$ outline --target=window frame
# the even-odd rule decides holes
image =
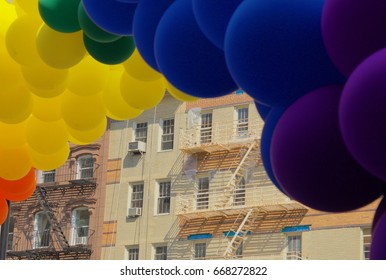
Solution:
[[[198,260],[204,260],[206,259],[207,243],[205,242],[197,242],[193,244],[194,249],[193,254],[193,259]],[[198,252],[203,252],[203,256],[199,256],[198,253]],[[198,248],[201,250],[197,250],[198,245],[199,246],[203,248]]]
[[[213,112],[202,112],[200,116],[200,143],[203,144],[211,143],[213,138]]]
[[[128,246],[126,247],[127,255],[127,260],[139,260],[139,245],[134,245],[132,246]]]
[[[145,190],[144,186],[144,182],[134,182],[136,183],[131,183],[129,184],[130,188],[130,204],[129,208],[143,208],[144,196],[144,190]],[[136,192],[134,192],[134,187],[140,187],[142,188],[142,192],[138,191]],[[136,193],[140,194],[142,193],[141,198],[135,198]],[[138,202],[138,206],[137,204]]]
[[[248,136],[249,128],[249,106],[242,106],[234,108],[236,109],[236,136],[239,137],[243,137]],[[245,116],[246,114],[246,117],[240,118],[242,110],[244,110],[246,111]]]
[[[92,154],[85,154],[78,156],[76,159],[77,171],[76,175],[76,179],[87,179],[94,178],[94,175],[95,159]],[[85,160],[91,160],[92,164],[91,166],[82,167],[82,160]],[[83,171],[89,172],[90,169],[91,171],[90,173],[93,175],[86,177],[82,176],[83,172],[82,174]]]
[[[174,148],[175,125],[175,118],[169,118],[165,119],[161,119],[160,122],[161,133],[160,142],[160,151],[172,151]],[[171,147],[166,147],[166,143],[171,143]],[[166,125],[167,122],[172,122],[168,125]],[[165,140],[165,138],[170,138],[172,139]]]
[[[148,131],[148,122],[141,122],[139,123],[135,123],[134,126],[134,141],[141,141],[145,143],[147,143]],[[141,125],[145,125],[147,126],[139,127],[139,126]],[[142,132],[144,135],[139,136]]]
[[[169,215],[171,211],[171,181],[159,181],[158,183],[158,187],[157,200],[156,215]],[[162,209],[164,211],[160,211],[162,207],[164,207],[164,205],[168,205],[165,207],[168,209]],[[166,200],[167,201],[169,202],[167,204]]]
[[[287,244],[286,248],[287,250],[286,255],[286,259],[289,260],[301,260],[302,258],[302,235],[300,234],[289,234],[291,235],[287,235]],[[295,244],[292,244],[294,243],[290,240],[295,240]],[[293,246],[297,248],[291,248],[289,247],[294,247]]]
[[[166,244],[156,244],[158,245],[154,245],[154,260],[167,260],[168,256],[168,248]],[[161,252],[157,252],[157,249],[161,249],[163,251]]]

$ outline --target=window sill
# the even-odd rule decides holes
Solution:
[[[158,153],[161,153],[174,151],[174,149],[171,149],[167,150],[159,150]]]

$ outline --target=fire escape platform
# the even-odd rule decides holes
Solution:
[[[245,147],[249,144],[255,141],[257,141],[257,139],[253,139],[249,138],[247,139],[241,139],[224,143],[214,142],[207,143],[203,143],[195,145],[181,147],[180,150],[187,154],[204,153],[212,153],[226,150],[229,151],[233,149],[237,149],[240,148]]]
[[[205,233],[209,233],[213,234],[217,233],[221,234],[228,231],[241,212],[246,212],[252,208],[256,219],[250,229],[254,232],[273,232],[280,231],[285,226],[297,225],[303,218],[309,209],[296,202],[289,202],[280,204],[256,206],[247,208],[243,207],[226,209],[187,213],[178,215],[181,218],[180,229],[178,236],[180,238],[185,238],[192,234]]]

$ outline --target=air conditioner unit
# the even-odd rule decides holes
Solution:
[[[129,208],[128,211],[128,217],[136,217],[141,216],[142,212],[142,208],[134,207],[136,208]]]
[[[145,153],[146,151],[146,143],[141,141],[136,141],[134,142],[129,142],[128,148],[129,152],[136,153]]]

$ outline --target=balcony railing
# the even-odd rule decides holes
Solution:
[[[47,184],[45,185],[58,184],[68,182],[74,180],[90,180],[95,179],[96,175],[96,170],[98,165],[94,163],[89,165],[86,167],[81,168],[77,165],[76,161],[69,160],[65,164],[54,170],[48,171],[42,172],[44,171],[37,171],[37,183],[40,184]]]
[[[22,232],[14,232],[12,237],[12,241],[8,240],[8,251],[12,251],[16,252],[34,250],[61,250],[59,243],[56,239],[52,229],[46,229],[44,230],[37,230]],[[92,230],[87,226],[80,227],[74,227],[62,228],[69,240],[70,246],[87,246],[91,245],[90,239],[93,236],[94,230]]]
[[[244,188],[236,188],[230,195],[222,188],[213,189],[206,192],[193,192],[189,194],[179,195],[176,198],[176,214],[182,214],[196,212],[200,212],[233,208],[253,207],[260,206],[278,204],[291,201],[290,199],[281,192],[275,186],[261,186],[254,184],[246,184]],[[223,207],[219,207],[219,205],[223,205]],[[223,200],[227,201],[225,204]]]
[[[256,119],[257,120],[248,120],[229,122],[215,122],[210,126],[195,125],[189,128],[180,131],[181,135],[181,145],[182,149],[192,148],[202,146],[207,146],[213,144],[228,145],[253,140],[260,139],[263,126],[263,122]]]

